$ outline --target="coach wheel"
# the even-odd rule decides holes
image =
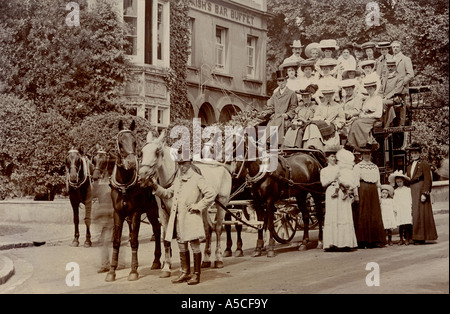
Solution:
[[[298,208],[296,204],[292,202],[288,201],[278,201],[275,205],[277,210],[274,215],[274,229],[273,235],[276,241],[283,244],[289,243],[294,237],[296,232],[297,226],[297,217]]]

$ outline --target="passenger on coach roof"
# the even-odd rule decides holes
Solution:
[[[300,81],[298,77],[297,76],[297,71],[299,67],[299,62],[295,61],[290,61],[292,62],[283,63],[283,64],[279,66],[279,70],[283,70],[286,71],[287,75],[287,80],[286,85],[290,90],[295,91],[300,89]]]
[[[317,83],[319,87],[319,90],[316,96],[316,100],[320,105],[320,98],[322,97],[321,90],[325,88],[330,88],[338,92],[339,88],[339,82],[332,74],[337,64],[337,60],[330,58],[325,58],[318,61],[316,65],[320,68],[319,77]],[[339,95],[340,94],[336,93],[335,98],[336,101],[339,101]]]
[[[364,79],[365,81],[369,80],[374,81],[377,83],[377,89],[375,92],[377,95],[381,86],[381,82],[380,78],[376,72],[375,69],[376,62],[373,60],[365,60],[360,63],[360,65],[363,71]],[[367,91],[363,89],[363,94],[367,95]]]
[[[365,55],[364,58],[364,60],[376,60],[375,55],[374,49],[376,45],[375,44],[374,42],[366,42],[361,45],[361,49],[362,49]]]
[[[278,88],[274,92],[271,98],[267,102],[265,107],[261,114],[265,116],[270,115],[270,119],[266,126],[269,131],[271,126],[276,126],[278,129],[278,145],[281,145],[286,128],[295,114],[295,109],[298,104],[298,99],[296,93],[288,88],[286,85],[287,81],[287,74],[285,70],[278,70],[276,73]],[[271,132],[267,132],[267,136],[269,136]],[[266,117],[261,116],[264,120]]]
[[[380,78],[387,75],[388,74],[388,70],[386,62],[394,57],[389,53],[389,48],[391,48],[390,42],[379,42],[376,48],[380,51],[381,55],[381,56],[377,58],[376,63],[376,71]]]
[[[367,145],[372,145],[378,150],[379,145],[373,136],[372,131],[375,122],[381,119],[383,112],[383,102],[381,97],[375,92],[377,88],[377,81],[365,78],[364,85],[369,95],[363,104],[361,112],[358,118],[351,123],[348,133],[346,145],[354,149],[358,149]]]
[[[304,60],[301,56],[302,50],[304,46],[302,45],[300,40],[294,40],[292,45],[290,46],[292,49],[293,54],[289,57],[285,59],[284,58],[283,65],[284,63],[295,62],[300,62]]]
[[[362,60],[363,62],[364,54],[364,53],[361,47],[362,46],[355,43],[354,45],[353,43],[353,49],[354,55],[356,62],[357,70],[359,67],[359,65]],[[358,69],[361,70],[363,69]]]
[[[300,85],[298,89],[299,90],[303,90],[310,85],[313,84],[317,85],[318,84],[318,80],[316,76],[314,74],[314,69],[316,62],[312,59],[303,60],[300,64],[301,75],[299,77]]]
[[[340,132],[346,140],[351,124],[357,119],[358,119],[362,109],[363,104],[363,100],[360,95],[358,95],[355,91],[358,81],[354,79],[348,79],[347,80],[343,80],[340,84],[342,88],[345,93],[341,100],[341,104],[343,107],[345,118],[345,122],[344,126]]]
[[[404,55],[401,50],[403,45],[398,41],[394,41],[391,45],[393,52],[393,58],[396,62],[397,67],[397,71],[399,75],[403,77],[403,92],[402,90],[403,95],[409,95],[409,85],[414,76],[414,72],[412,63],[410,58]]]
[[[341,80],[342,78],[342,74],[345,69],[356,69],[356,61],[353,55],[352,54],[353,45],[349,44],[345,44],[343,48],[340,56],[338,57],[337,62],[337,74],[336,79]]]
[[[320,92],[323,96],[323,100],[319,104],[315,111],[314,117],[310,124],[306,126],[303,138],[303,148],[312,149],[317,149],[323,151],[324,145],[340,145],[340,140],[338,132],[343,126],[345,121],[344,113],[341,105],[334,100],[337,89],[335,86],[324,86]]]
[[[383,98],[384,113],[383,122],[384,127],[389,127],[395,121],[394,126],[403,125],[405,124],[406,114],[406,108],[402,100],[401,95],[403,88],[403,77],[400,76],[396,70],[396,63],[393,59],[386,61],[386,65],[388,69],[388,74],[381,79],[381,87],[379,91],[380,94]]]
[[[313,95],[317,92],[318,86],[314,84],[312,84],[303,89],[299,90],[297,93],[301,95],[301,99],[298,106],[295,110],[295,118],[291,121],[291,125],[286,132],[283,144],[284,148],[302,148],[303,132],[304,127],[314,118],[315,111],[317,107],[316,102],[312,99],[312,95]]]

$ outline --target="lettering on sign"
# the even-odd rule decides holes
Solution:
[[[247,25],[254,26],[255,22],[255,17],[250,14],[231,8],[230,8],[204,0],[190,0],[190,6],[199,10],[209,13],[234,21]]]

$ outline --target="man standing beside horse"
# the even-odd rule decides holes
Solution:
[[[217,195],[214,189],[206,180],[203,176],[195,172],[191,167],[192,155],[187,156],[183,156],[178,160],[179,172],[176,177],[172,186],[166,189],[153,182],[151,185],[156,195],[161,198],[172,199],[171,212],[167,228],[165,240],[170,242],[173,236],[175,228],[180,252],[181,274],[175,279],[171,281],[174,283],[187,282],[188,285],[194,285],[200,283],[201,258],[200,239],[205,237],[204,225],[202,215],[213,203]],[[194,262],[194,273],[192,279],[190,275],[190,254],[188,244],[189,242],[193,252]]]

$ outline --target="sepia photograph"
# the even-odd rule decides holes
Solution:
[[[273,311],[297,304],[296,295],[415,295],[449,295],[449,2],[440,0],[0,0],[0,295],[49,294],[145,294],[164,301],[170,311]]]

